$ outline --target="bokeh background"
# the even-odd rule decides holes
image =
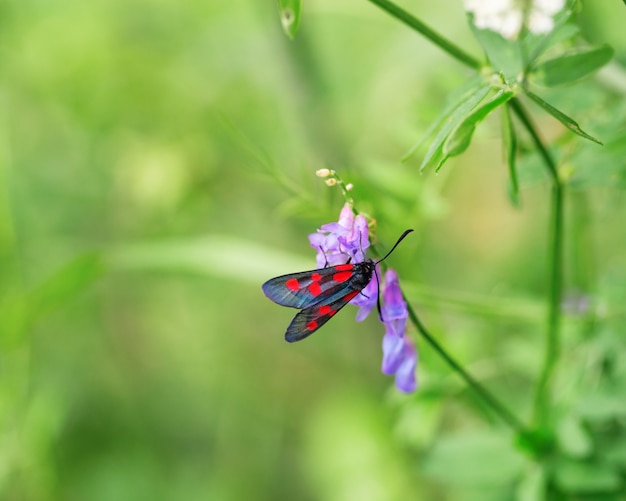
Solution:
[[[482,125],[470,150],[437,173],[418,174],[419,156],[404,164],[400,160],[437,115],[450,91],[468,79],[468,70],[366,1],[305,0],[301,31],[294,42],[283,35],[275,2],[184,0],[6,0],[0,6],[0,498],[10,500],[322,500],[472,499],[495,499],[526,463],[510,448],[511,436],[419,338],[421,389],[412,397],[398,394],[391,379],[380,373],[382,327],[374,317],[357,325],[350,307],[309,340],[290,346],[282,338],[293,311],[276,306],[261,295],[260,284],[269,277],[314,267],[314,251],[308,247],[307,234],[337,217],[343,202],[339,190],[328,188],[313,173],[328,166],[353,183],[357,206],[377,220],[376,238],[387,249],[408,226],[416,229],[389,260],[426,325],[468,369],[526,419],[539,363],[545,310],[548,186],[529,158],[522,166],[522,209],[510,204],[497,117]],[[598,410],[582,398],[597,379],[606,354],[622,347],[626,267],[625,186],[626,7],[619,1],[585,1],[578,22],[588,42],[612,44],[617,54],[608,69],[574,87],[537,91],[574,117],[587,131],[611,143],[602,155],[531,106],[542,133],[577,160],[567,164],[573,187],[568,198],[566,360],[559,382],[559,406]],[[480,55],[459,1],[434,2],[410,0],[401,4],[466,50]]]

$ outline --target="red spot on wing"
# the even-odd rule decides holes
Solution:
[[[345,281],[349,279],[352,275],[352,272],[348,271],[342,271],[338,272],[333,275],[333,280],[340,283]]]
[[[328,305],[323,305],[319,308],[318,313],[321,315],[328,315],[329,317],[334,315],[337,311],[338,310],[332,310],[330,306]]]
[[[308,287],[309,292],[314,296],[317,296],[321,294],[321,287],[319,283],[320,282],[312,282]]]
[[[315,282],[319,282],[321,279],[322,278],[320,274],[314,272],[311,276],[311,280]]]
[[[345,295],[343,299],[346,301],[349,301],[353,299],[359,292],[358,290],[354,290]]]
[[[353,270],[353,265],[351,264],[343,264],[335,266],[335,269],[338,271],[349,271]]]
[[[301,288],[300,287],[298,280],[294,278],[293,278],[286,281],[285,284],[287,288],[293,291],[297,291]]]
[[[306,329],[309,330],[314,330],[318,327],[318,323],[314,320],[313,320],[308,323],[307,322]]]

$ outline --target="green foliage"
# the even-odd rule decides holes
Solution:
[[[513,93],[509,91],[500,90],[478,105],[452,132],[446,139],[442,148],[444,159],[461,154],[468,148],[477,125],[489,115],[494,110],[504,104],[513,97]]]
[[[0,5],[0,72],[0,376],[0,499],[35,501],[71,500],[422,499],[437,501],[623,499],[626,462],[625,228],[626,141],[623,63],[626,59],[622,4],[586,2],[578,17],[560,16],[548,37],[528,34],[516,43],[484,30],[467,29],[464,12],[433,1],[415,7],[415,16],[384,0],[349,4],[312,2],[305,19],[300,1],[261,2],[250,0],[223,2],[161,0],[26,2],[11,0]],[[311,340],[288,346],[281,336],[292,312],[273,307],[261,294],[260,284],[269,277],[315,266],[307,234],[336,218],[344,198],[313,175],[321,167],[338,169],[359,209],[376,221],[371,230],[383,248],[409,226],[417,230],[388,261],[399,273],[404,293],[430,332],[473,378],[530,429],[514,432],[412,327],[420,351],[419,391],[410,397],[398,394],[380,370],[381,325],[373,318],[356,325],[351,306]],[[531,117],[566,190],[561,345],[546,421],[536,425],[529,418],[544,349],[547,279],[547,210],[552,177],[513,105],[537,101]],[[411,150],[417,165],[397,159],[415,137],[425,138]],[[512,199],[525,202],[512,208],[502,189],[508,181]],[[449,40],[428,27],[421,18],[455,36]],[[397,24],[374,7],[390,7]]]
[[[601,145],[604,144],[598,139],[597,139],[583,131],[578,124],[574,120],[533,93],[529,90],[525,88],[525,94],[547,112],[555,118],[571,131],[580,136]]]
[[[505,39],[500,34],[490,30],[482,29],[477,29],[472,23],[471,27],[477,39],[484,50],[490,65],[493,70],[500,73],[505,81],[511,84],[517,82],[523,71],[524,63],[520,45]]]
[[[533,72],[533,76],[537,78],[538,82],[547,86],[555,86],[573,82],[587,76],[596,71],[609,62],[613,56],[614,50],[608,46],[602,46],[594,48],[577,49],[561,55],[559,57],[543,61],[534,66]]]
[[[512,124],[509,107],[504,105],[502,108],[502,131],[506,162],[508,167],[510,183],[509,195],[513,204],[519,207],[520,203],[519,192],[519,185],[517,169],[518,144],[516,131]]]
[[[462,125],[471,115],[472,110],[484,99],[491,89],[491,85],[479,79],[476,79],[466,86],[456,92],[450,105],[446,106],[435,122],[435,126],[432,132],[436,132],[425,155],[420,168],[422,170],[431,165],[437,170],[445,163],[449,156],[444,150],[444,144],[452,132]]]

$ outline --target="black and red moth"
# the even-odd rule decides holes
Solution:
[[[289,342],[295,342],[306,338],[321,327],[342,308],[358,295],[369,283],[375,274],[376,265],[387,258],[412,229],[408,229],[400,237],[388,253],[382,258],[377,261],[369,259],[356,263],[348,263],[307,271],[284,275],[270,279],[262,285],[263,292],[271,300],[280,305],[300,309],[291,322],[286,331],[285,340]],[[378,311],[381,316],[380,300],[378,300]]]

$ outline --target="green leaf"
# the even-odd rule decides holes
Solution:
[[[578,26],[574,24],[570,24],[566,23],[567,19],[564,19],[562,24],[557,23],[552,31],[548,34],[543,34],[535,35],[531,33],[524,39],[523,44],[525,53],[530,54],[529,59],[531,67],[541,54],[560,43],[573,38],[578,34],[580,30]]]
[[[516,132],[511,119],[509,106],[502,106],[502,117],[503,137],[506,160],[508,167],[510,180],[509,189],[509,196],[514,206],[519,207],[521,203],[519,195],[519,185],[516,162],[517,158],[517,139]]]
[[[500,90],[465,118],[444,141],[443,148],[443,154],[445,159],[463,153],[467,148],[471,142],[476,126],[490,114],[494,110],[505,103],[515,95],[509,91]]]
[[[582,462],[565,460],[558,463],[555,469],[555,480],[557,485],[563,490],[567,492],[580,494],[585,493],[604,493],[617,491],[620,487],[621,481],[619,473],[614,467],[605,464],[589,462]]]
[[[552,47],[556,46],[562,42],[569,40],[578,34],[580,28],[575,24],[568,22],[576,9],[576,0],[569,0],[567,6],[563,9],[553,18],[554,26],[552,30],[548,33],[534,34],[528,31],[522,41],[523,53],[527,55],[527,61],[531,67],[538,57]]]
[[[587,48],[569,52],[557,58],[546,60],[535,66],[533,74],[541,83],[547,86],[555,86],[575,81],[589,75],[609,62],[613,56],[614,50],[608,46],[603,46],[590,49]]]
[[[424,158],[420,167],[420,171],[431,165],[435,165],[436,171],[442,166],[446,159],[443,153],[443,145],[445,140],[456,127],[465,120],[477,104],[479,104],[488,93],[491,88],[490,83],[482,82],[479,86],[474,88],[463,96],[450,113],[439,118],[438,123],[440,127],[431,144]]]
[[[577,123],[572,119],[559,110],[555,108],[535,94],[525,88],[524,89],[525,94],[546,111],[562,123],[567,128],[576,134],[584,138],[592,141],[601,145],[604,144],[599,140],[583,131]]]
[[[487,29],[480,29],[476,28],[472,21],[470,25],[476,37],[483,48],[492,67],[495,71],[503,75],[506,83],[514,83],[523,72],[523,59],[519,44],[513,41],[507,40],[498,33]]]
[[[480,76],[476,76],[451,92],[447,98],[442,109],[437,117],[428,128],[420,140],[414,145],[410,149],[401,159],[404,162],[413,156],[421,147],[446,120],[452,113],[456,109],[474,92],[485,85],[484,79]]]
[[[283,30],[288,37],[292,39],[295,38],[300,26],[301,9],[301,0],[278,0],[279,13]]]

